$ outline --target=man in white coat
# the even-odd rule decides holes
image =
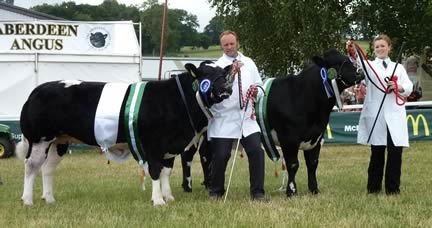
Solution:
[[[358,137],[358,144],[371,144],[371,156],[368,171],[368,183],[367,185],[368,193],[379,193],[381,189],[384,170],[385,156],[385,152],[386,146],[388,152],[387,161],[385,169],[385,190],[387,194],[400,194],[400,184],[402,157],[402,153],[403,147],[409,147],[406,113],[404,102],[405,98],[411,94],[413,85],[408,76],[406,71],[402,65],[398,64],[394,75],[397,80],[388,80],[395,69],[396,63],[390,60],[388,56],[391,49],[391,41],[389,37],[385,35],[379,35],[373,40],[374,53],[376,57],[374,61],[369,61],[365,63],[368,77],[366,77],[367,95],[365,99],[359,122]],[[385,99],[374,128],[371,135],[372,128],[385,93],[386,87],[393,92],[386,95]],[[349,49],[352,44],[348,40],[347,44]]]
[[[255,86],[263,83],[253,60],[238,52],[239,43],[236,33],[232,31],[226,31],[220,34],[220,42],[224,52],[223,56],[215,63],[222,68],[233,63],[233,70],[237,73],[233,85],[233,92],[231,96],[220,103],[214,104],[210,110],[214,117],[209,121],[208,130],[208,136],[212,153],[209,194],[210,198],[215,199],[221,198],[225,192],[224,184],[226,167],[231,154],[232,146],[235,139],[239,139],[245,149],[249,163],[250,185],[250,192],[252,200],[264,200],[264,152],[261,147],[260,138],[260,128],[253,115],[253,103],[257,96],[262,96],[263,92],[258,90]],[[246,103],[244,101],[247,99],[248,91],[253,99]],[[239,91],[239,84],[241,89]]]

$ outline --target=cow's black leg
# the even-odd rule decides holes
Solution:
[[[57,152],[60,157],[61,157],[68,152],[67,151],[69,145],[67,144],[57,144]]]
[[[304,155],[306,163],[308,176],[308,187],[309,191],[313,194],[318,194],[319,192],[316,175],[316,171],[318,166],[319,161],[319,157],[321,145],[319,144],[314,148],[312,150],[304,151]]]
[[[297,189],[295,179],[296,174],[299,167],[298,154],[298,146],[291,144],[282,147],[283,152],[285,161],[287,166],[288,176],[288,180],[286,193],[288,197],[292,197],[296,195],[297,195]]]
[[[192,185],[191,168],[193,157],[196,152],[196,148],[194,147],[190,148],[190,150],[186,151],[185,151],[181,154],[181,158],[183,175],[182,187],[185,193],[186,192],[192,192]]]
[[[202,166],[204,178],[204,181],[202,182],[202,186],[203,184],[207,190],[208,189],[210,182],[210,167],[211,159],[212,157],[210,148],[208,143],[207,140],[204,140],[199,151],[201,164]]]

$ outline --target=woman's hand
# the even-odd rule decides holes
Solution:
[[[394,91],[396,88],[396,83],[393,81],[389,81],[387,84],[388,88],[390,91]],[[403,93],[404,92],[404,88],[400,85],[398,83],[398,91],[399,93]]]
[[[351,40],[347,40],[346,45],[346,49],[349,55],[355,59],[354,50],[354,41],[350,39]]]
[[[346,45],[346,50],[350,50],[352,48],[353,42],[352,40],[347,40]]]

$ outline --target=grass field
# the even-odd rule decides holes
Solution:
[[[164,207],[153,207],[150,201],[151,193],[151,184],[147,182],[147,191],[142,192],[140,188],[137,165],[132,159],[123,164],[106,164],[104,157],[93,151],[78,151],[66,156],[58,168],[56,175],[55,195],[57,202],[51,206],[40,200],[41,190],[40,176],[36,180],[34,202],[33,207],[23,207],[20,200],[22,190],[24,169],[22,162],[15,159],[0,160],[0,175],[4,181],[0,188],[0,227],[230,227],[432,227],[432,176],[430,142],[411,143],[410,148],[404,152],[403,162],[401,196],[371,195],[366,194],[366,183],[369,154],[369,147],[357,145],[347,146],[324,145],[317,174],[321,193],[317,196],[307,193],[306,171],[303,156],[300,152],[301,165],[297,177],[299,196],[293,199],[287,199],[284,192],[276,191],[281,185],[281,177],[274,177],[275,166],[267,158],[265,187],[271,202],[266,203],[249,201],[248,182],[247,160],[238,158],[227,202],[210,201],[204,188],[200,185],[202,175],[197,156],[193,162],[194,193],[183,193],[181,187],[181,165],[178,157],[171,178],[172,190],[177,200]]]
[[[192,49],[191,47],[185,47],[181,48],[180,52],[175,54],[178,57],[199,57],[216,59],[220,57],[223,53],[223,52],[220,46],[216,45],[217,46],[211,46],[207,49],[199,48]]]
[[[211,46],[207,49],[199,48],[195,48],[193,49],[189,46],[181,48],[180,52],[171,55],[169,56],[182,57],[192,57],[207,58],[218,59],[223,53],[223,52],[220,46],[216,45],[212,46]],[[369,41],[356,41],[365,52],[368,52],[369,48]]]

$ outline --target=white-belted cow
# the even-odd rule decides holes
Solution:
[[[313,63],[306,65],[299,74],[290,76],[266,80],[264,84],[266,95],[256,105],[257,116],[262,132],[262,142],[270,158],[275,161],[280,157],[275,145],[281,146],[288,171],[288,179],[287,195],[291,197],[297,194],[295,176],[299,166],[298,151],[303,149],[308,172],[308,186],[311,193],[319,193],[316,174],[323,135],[329,120],[330,114],[341,92],[361,80],[361,76],[353,62],[346,56],[334,49],[330,49],[325,52],[323,57],[313,57]],[[185,185],[191,182],[190,167],[183,168],[183,187],[185,191],[192,191]],[[191,161],[194,149],[181,156]],[[207,181],[210,170],[205,170],[203,179]],[[200,154],[208,154],[204,145],[201,149]],[[212,156],[206,155],[208,164]],[[203,169],[208,169],[208,166],[203,166]]]
[[[38,171],[42,166],[43,192],[42,197],[49,203],[54,202],[53,189],[53,173],[70,144],[78,142],[102,147],[108,152],[130,152],[139,163],[148,162],[150,175],[152,179],[152,200],[154,205],[164,205],[167,201],[174,200],[169,183],[169,176],[173,163],[173,157],[183,151],[207,124],[208,119],[203,111],[213,104],[217,103],[230,96],[232,92],[232,78],[229,73],[229,66],[223,69],[206,60],[197,68],[192,64],[185,64],[186,72],[168,80],[144,82],[131,84],[75,81],[57,81],[44,83],[33,90],[23,107],[20,120],[23,137],[17,148],[17,155],[25,160],[25,168],[24,191],[22,197],[24,205],[33,205],[33,184]]]

